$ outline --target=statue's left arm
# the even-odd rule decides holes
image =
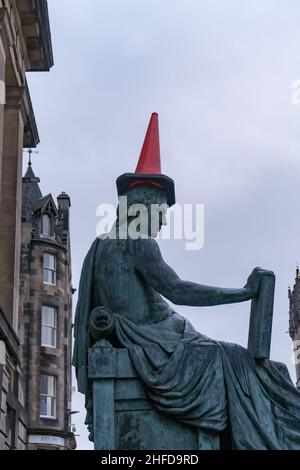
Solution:
[[[146,240],[135,240],[135,258],[136,268],[149,284],[157,291],[172,302],[179,305],[202,306],[209,306],[241,302],[249,300],[255,297],[258,293],[261,275],[264,271],[259,268],[255,268],[249,277],[246,285],[242,288],[226,288],[202,285],[180,279],[173,269],[164,261],[156,241],[151,238]]]

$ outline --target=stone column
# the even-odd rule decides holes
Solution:
[[[4,124],[1,185],[0,208],[0,283],[0,304],[6,317],[17,333],[18,329],[18,309],[19,287],[20,256],[21,240],[21,195],[22,173],[22,158],[23,148],[24,126],[21,110],[21,105],[24,87],[6,87],[6,103],[4,113]]]

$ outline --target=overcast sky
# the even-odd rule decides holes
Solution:
[[[299,30],[300,0],[122,0],[48,0],[52,32],[55,66],[50,73],[27,74],[41,139],[39,155],[33,157],[33,170],[41,179],[41,190],[56,196],[63,190],[68,192],[72,201],[72,247],[73,285],[77,288],[82,262],[96,231],[96,208],[101,202],[116,203],[115,179],[122,173],[134,170],[151,113],[159,112],[163,172],[175,179],[177,203],[205,203],[205,247],[199,252],[186,251],[183,241],[164,241],[160,243],[164,257],[182,278],[202,283],[230,287],[242,287],[254,266],[275,270],[277,278],[272,347],[272,358],[287,363],[294,380],[291,340],[288,335],[288,285],[294,282],[296,262],[300,260],[299,178],[300,174],[300,107],[291,103],[292,81],[300,79]],[[200,331],[214,338],[247,345],[250,303],[210,308],[177,307],[177,312],[185,314]],[[83,411],[73,418],[78,434],[78,448],[89,449]],[[81,395],[75,393],[73,403],[74,410],[84,410]]]

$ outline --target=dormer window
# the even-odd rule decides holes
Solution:
[[[47,214],[43,214],[42,219],[42,234],[44,235],[51,236],[52,234],[51,221],[51,217]]]

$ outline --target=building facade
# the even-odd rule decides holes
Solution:
[[[22,175],[22,156],[24,147],[36,147],[39,141],[39,137],[25,74],[30,71],[48,71],[53,65],[50,30],[47,5],[47,0],[0,0],[0,307],[0,449],[24,449],[26,445],[27,414],[25,408],[25,394],[20,339],[19,298],[21,232],[21,197]]]
[[[60,194],[56,204],[51,195],[43,197],[30,165],[22,182],[22,164],[23,148],[35,148],[40,141],[26,78],[26,72],[49,71],[53,64],[53,60],[47,0],[0,0],[0,449],[71,449],[75,447],[74,437],[69,428],[71,408],[71,308],[72,304],[70,247],[69,238],[69,216],[70,198],[65,194]]]
[[[289,295],[289,333],[291,337],[293,342],[294,354],[294,359],[296,370],[296,385],[300,390],[300,272],[297,266],[296,273],[295,283],[292,290],[289,287],[288,297]]]
[[[66,193],[61,193],[57,199],[57,206],[50,194],[43,196],[39,187],[39,179],[35,177],[30,163],[23,179],[22,204],[20,295],[20,332],[25,383],[25,405],[28,415],[28,449],[72,449],[77,446],[71,428],[71,358],[72,336],[72,296],[70,238],[69,222],[70,198]]]

